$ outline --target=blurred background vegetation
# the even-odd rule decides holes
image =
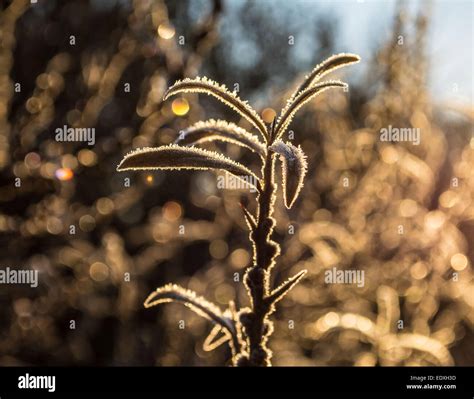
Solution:
[[[254,202],[248,191],[218,190],[214,172],[118,173],[114,170],[124,154],[136,147],[163,145],[174,141],[179,131],[197,120],[218,117],[238,122],[237,117],[212,99],[190,95],[162,104],[163,91],[177,79],[205,75],[239,91],[241,98],[249,99],[269,122],[307,70],[327,56],[340,51],[358,52],[359,48],[342,48],[338,38],[343,24],[355,24],[350,14],[374,17],[370,2],[335,2],[334,11],[317,1],[305,2],[218,0],[188,1],[91,1],[2,1],[0,11],[0,268],[32,268],[40,271],[39,287],[0,285],[0,365],[228,365],[229,352],[225,345],[209,353],[201,347],[212,326],[185,308],[169,305],[144,311],[142,304],[147,295],[158,286],[174,281],[225,307],[231,299],[243,307],[249,303],[241,279],[252,255],[238,201]],[[363,64],[347,70],[350,92],[324,94],[292,123],[294,138],[308,155],[309,171],[303,193],[290,212],[278,201],[276,237],[283,247],[277,266],[277,283],[303,268],[310,270],[305,280],[291,292],[274,315],[277,328],[270,344],[276,365],[474,365],[474,239],[474,153],[472,91],[472,41],[457,58],[428,55],[433,39],[432,18],[439,4],[426,2],[415,11],[409,2],[385,2],[386,33],[364,44]],[[448,90],[469,90],[460,102],[439,94],[429,74],[445,62],[455,76],[471,78]],[[96,128],[96,144],[55,142],[54,129],[64,126]],[[421,144],[380,142],[380,129],[388,126],[421,128]],[[324,272],[332,268],[365,270],[365,286],[324,283]],[[256,159],[229,143],[224,149],[230,156],[256,165]],[[472,2],[465,1],[453,8],[462,15],[472,15]]]

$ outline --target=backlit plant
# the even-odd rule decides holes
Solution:
[[[275,223],[273,216],[277,186],[275,182],[275,169],[276,155],[280,156],[282,175],[282,189],[285,206],[290,209],[297,199],[303,185],[307,167],[306,157],[301,148],[282,140],[295,114],[307,103],[326,90],[332,88],[348,88],[345,83],[333,80],[321,82],[323,76],[341,67],[358,62],[361,58],[352,54],[339,54],[329,58],[314,68],[290,98],[278,117],[269,125],[244,101],[226,88],[206,78],[187,79],[177,82],[165,93],[164,100],[179,93],[204,93],[215,97],[234,110],[249,122],[260,136],[254,135],[233,123],[211,120],[197,123],[185,130],[173,144],[156,148],[143,148],[127,154],[118,166],[117,170],[191,169],[196,170],[216,169],[225,171],[255,186],[257,206],[255,215],[242,205],[243,213],[250,232],[249,237],[253,247],[253,262],[246,271],[244,281],[250,300],[250,308],[236,309],[232,301],[224,312],[216,306],[194,292],[173,284],[169,284],[159,288],[148,296],[144,304],[147,308],[158,304],[170,302],[181,302],[200,315],[216,324],[203,344],[208,350],[228,341],[232,352],[232,363],[236,366],[271,366],[271,352],[266,343],[273,332],[273,325],[269,318],[278,303],[303,277],[307,270],[301,271],[276,288],[271,286],[271,274],[280,251],[280,245],[271,239]],[[260,155],[261,169],[258,175],[244,165],[216,152],[203,149],[194,146],[209,141],[232,142]]]

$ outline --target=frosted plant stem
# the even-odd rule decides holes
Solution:
[[[254,263],[247,271],[245,281],[251,295],[252,309],[245,327],[249,342],[249,362],[251,366],[267,366],[271,365],[270,361],[271,353],[267,346],[268,336],[271,332],[268,318],[272,305],[266,299],[269,293],[270,272],[275,258],[279,252],[279,246],[271,240],[271,236],[275,222],[272,216],[276,186],[274,182],[274,172],[275,156],[269,151],[264,162],[262,185],[259,189],[258,204],[258,219],[256,228],[252,233],[252,238],[254,242]]]

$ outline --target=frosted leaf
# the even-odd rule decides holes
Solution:
[[[273,305],[280,300],[299,282],[304,276],[307,272],[307,270],[303,270],[298,273],[284,282],[270,294],[267,298],[268,302]]]
[[[180,93],[203,93],[213,96],[237,112],[251,123],[262,135],[265,140],[267,140],[267,130],[264,122],[252,107],[247,102],[240,99],[235,92],[231,92],[223,85],[221,85],[205,77],[201,78],[199,77],[195,79],[190,79],[188,78],[181,81],[178,81],[168,89],[164,96],[164,100],[168,99],[171,96]]]
[[[286,107],[282,110],[275,127],[275,138],[277,139],[281,137],[287,129],[293,118],[300,108],[313,99],[319,94],[330,88],[338,87],[343,88],[347,87],[347,84],[339,81],[329,81],[320,83],[308,88],[301,92],[292,100],[288,100]]]
[[[282,166],[282,181],[284,202],[287,209],[291,208],[297,198],[300,191],[303,186],[304,180],[307,170],[307,166],[306,157],[300,147],[297,147],[290,143],[285,143],[278,139],[270,148],[271,151],[279,154]]]
[[[199,315],[219,325],[227,330],[231,334],[235,334],[232,321],[226,317],[224,315],[218,307],[204,298],[198,295],[193,291],[181,287],[175,284],[168,284],[157,289],[147,297],[144,303],[145,308],[149,308],[164,303],[178,302],[183,304]]]
[[[217,169],[226,171],[242,179],[251,185],[259,179],[247,168],[243,165],[235,161],[216,152],[193,147],[182,147],[178,145],[172,144],[171,145],[153,148],[150,147],[136,150],[126,155],[117,167],[117,171],[136,170],[148,170],[163,169],[180,170],[185,169],[198,170]]]
[[[211,119],[207,121],[200,121],[183,131],[175,143],[182,145],[193,145],[211,141],[216,141],[229,142],[249,149],[257,153],[262,157],[264,157],[266,153],[265,146],[258,140],[257,136],[253,135],[244,129],[232,123],[229,123],[225,121]]]
[[[324,76],[340,68],[356,63],[360,62],[360,58],[358,55],[349,53],[341,53],[332,56],[328,58],[316,66],[309,74],[305,76],[305,79],[299,87],[295,91],[291,97],[290,101],[297,97],[299,93],[308,88],[313,86]]]

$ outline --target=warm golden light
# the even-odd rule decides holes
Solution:
[[[230,261],[233,267],[237,269],[243,268],[248,265],[248,264],[250,260],[250,256],[246,249],[241,248],[233,251],[230,257]]]
[[[216,259],[224,259],[228,252],[228,247],[227,243],[223,240],[219,239],[215,240],[214,239],[211,243],[210,242],[209,251],[212,257]]]
[[[0,52],[0,277],[3,329],[0,360],[8,366],[42,363],[74,365],[175,366],[376,366],[474,366],[472,343],[474,320],[474,142],[472,127],[474,112],[466,83],[466,57],[454,57],[456,48],[427,57],[440,24],[425,8],[399,4],[381,29],[385,35],[355,35],[346,51],[362,50],[363,58],[344,52],[323,60],[321,55],[344,46],[334,34],[339,23],[354,33],[350,7],[331,5],[329,22],[314,32],[329,47],[302,35],[306,23],[319,19],[317,5],[289,11],[275,3],[270,17],[262,7],[228,10],[216,0],[181,6],[172,1],[134,0],[125,7],[93,7],[90,2],[75,2],[72,17],[86,17],[101,29],[82,24],[59,24],[56,17],[72,13],[68,2],[49,2],[47,11],[34,0],[14,0],[2,13]],[[456,77],[431,90],[440,69]],[[466,25],[450,17],[442,23],[445,32],[454,20],[464,38]],[[365,23],[376,14],[368,3],[359,13]],[[260,378],[262,387],[273,388],[282,381]],[[314,374],[313,385],[328,385]],[[303,375],[292,384],[307,384]],[[453,384],[457,381],[439,381],[435,384]]]
[[[175,29],[174,26],[169,23],[164,23],[160,24],[157,31],[158,31],[158,35],[162,38],[168,40],[174,37],[175,33]]]
[[[427,276],[428,270],[426,264],[422,262],[416,262],[411,268],[410,272],[412,277],[417,280],[421,280]]]
[[[172,103],[172,110],[175,115],[179,116],[183,116],[187,114],[190,108],[187,100],[183,98],[176,98]]]
[[[95,218],[90,215],[83,215],[79,220],[79,226],[83,231],[88,232],[92,231],[95,228],[96,224]]]
[[[323,320],[326,327],[333,327],[337,325],[339,323],[340,319],[339,315],[337,313],[333,312],[330,312],[326,314]]]
[[[262,119],[267,123],[271,124],[276,116],[276,113],[274,109],[270,108],[265,108],[262,112]]]
[[[401,201],[400,206],[400,215],[407,218],[412,217],[417,213],[418,208],[417,204],[414,200],[408,199]]]
[[[106,197],[101,197],[103,198],[98,199],[96,205],[97,210],[100,214],[105,215],[109,214],[113,211],[114,207],[114,203],[111,199]]]
[[[438,229],[442,227],[446,220],[446,218],[445,214],[440,211],[436,210],[437,211],[432,211],[425,215],[425,225],[428,229],[432,229],[434,230]]]
[[[97,282],[101,282],[107,279],[109,275],[109,269],[107,265],[101,262],[95,262],[90,266],[89,271],[90,276],[93,280]]]
[[[26,166],[30,169],[35,169],[40,167],[41,165],[41,159],[40,155],[35,152],[29,152],[25,157],[25,162]]]
[[[381,152],[382,161],[388,164],[392,164],[398,161],[399,157],[397,150],[392,146],[385,146]]]
[[[91,150],[87,149],[83,149],[79,151],[78,155],[78,159],[81,164],[89,167],[95,165],[97,161],[97,157],[96,153]]]
[[[182,213],[182,209],[180,204],[174,201],[169,201],[163,205],[162,211],[163,213],[163,217],[169,221],[172,222],[177,220],[181,217]]]
[[[64,181],[68,181],[72,179],[73,179],[74,175],[73,171],[69,168],[60,168],[55,171],[55,175],[58,180]]]
[[[461,271],[465,269],[466,268],[468,264],[468,260],[466,256],[465,255],[461,253],[457,253],[451,257],[450,263],[452,268],[457,271]]]

